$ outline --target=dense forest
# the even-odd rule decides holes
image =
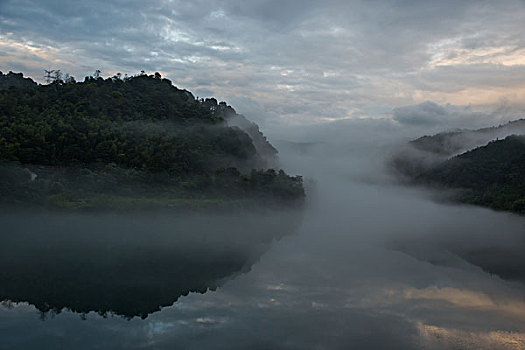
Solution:
[[[0,70],[0,90],[9,89],[7,88],[15,87],[20,88],[38,86],[32,79],[28,78],[24,78],[22,73],[15,73],[10,70],[7,74],[3,74]]]
[[[268,169],[268,154],[275,155],[276,151],[253,126],[250,134],[237,127],[228,125],[238,116],[231,107],[214,99],[198,100],[190,92],[176,88],[169,80],[161,78],[160,74],[148,75],[143,73],[132,77],[86,77],[83,82],[58,79],[47,85],[38,85],[19,74],[0,74],[0,188],[3,203],[18,204],[48,205],[65,208],[132,207],[136,206],[159,207],[213,206],[222,203],[243,205],[247,202],[299,202],[305,197],[301,177],[291,177],[280,171]],[[267,152],[260,151],[264,146]]]
[[[525,134],[525,119],[519,119],[502,125],[474,130],[459,130],[439,133],[431,136],[424,136],[410,142],[411,146],[419,150],[436,154],[448,156],[455,155],[480,146],[486,145],[489,141],[507,137],[514,134],[518,135]]]
[[[525,214],[525,136],[507,135],[514,133],[525,134],[525,120],[521,119],[501,126],[476,130],[466,130],[442,133],[431,136],[425,136],[410,142],[408,147],[396,154],[390,161],[393,170],[407,182],[434,187],[441,190],[454,189],[454,199],[461,202],[485,206],[498,210],[505,210]],[[478,146],[481,142],[484,146]]]
[[[452,188],[460,189],[457,199],[463,202],[490,207],[499,210],[506,210],[525,214],[525,136],[510,136],[502,140],[492,141],[486,145],[456,156],[417,176],[415,180],[421,183],[430,184]]]

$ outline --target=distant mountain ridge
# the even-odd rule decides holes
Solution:
[[[409,146],[394,155],[390,161],[391,168],[399,175],[410,183],[431,186],[437,189],[451,189],[456,190],[454,198],[461,202],[485,206],[493,209],[510,211],[525,214],[525,119],[520,119],[497,127],[441,133],[431,136],[425,136],[409,142]]]
[[[503,140],[491,141],[486,145],[456,156],[420,174],[415,178],[415,182],[449,188],[460,189],[457,199],[462,202],[490,207],[499,210],[505,210],[525,214],[525,136],[509,136]]]
[[[525,134],[525,119],[519,119],[500,126],[484,128],[476,130],[461,130],[441,133],[431,136],[424,136],[410,142],[411,145],[420,150],[443,155],[448,156],[461,153],[486,144],[490,141],[503,138],[513,134],[520,135]]]

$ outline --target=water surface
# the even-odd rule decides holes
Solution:
[[[477,207],[436,202],[428,191],[395,185],[381,169],[382,158],[349,149],[336,154],[323,145],[304,152],[284,151],[281,155],[290,171],[303,174],[309,184],[309,203],[301,218],[287,222],[282,212],[260,217],[206,215],[182,219],[156,215],[123,220],[108,215],[96,217],[81,216],[57,217],[26,213],[25,217],[2,215],[2,227],[10,227],[26,233],[12,236],[2,229],[2,280],[4,298],[25,302],[5,304],[0,310],[0,329],[3,348],[69,348],[294,349],[448,349],[452,348],[521,349],[525,348],[525,287],[522,280],[520,254],[525,246],[525,218]],[[38,238],[27,233],[30,226],[39,232],[55,232]],[[71,237],[63,235],[73,227],[77,228]],[[53,314],[63,307],[75,310]],[[283,238],[271,240],[273,233]]]

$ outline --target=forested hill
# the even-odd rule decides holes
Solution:
[[[417,149],[442,155],[449,156],[461,153],[486,144],[490,141],[499,138],[504,138],[510,135],[517,134],[525,134],[525,119],[519,119],[503,125],[475,130],[461,130],[441,133],[431,136],[424,136],[412,141],[411,145]]]
[[[525,136],[510,136],[502,140],[492,141],[486,145],[452,158],[428,170],[416,177],[417,182],[459,189],[458,199],[463,202],[485,206],[500,210],[506,210],[525,214]]]
[[[199,102],[212,111],[216,115],[225,120],[228,126],[238,127],[249,135],[252,140],[257,153],[264,159],[269,166],[273,167],[278,166],[277,149],[270,144],[267,139],[262,133],[256,123],[250,121],[241,114],[237,114],[235,110],[224,102],[219,102],[214,98],[208,98]]]
[[[59,206],[96,206],[93,198],[97,197],[98,203],[104,202],[99,196],[110,196],[112,200],[123,202],[129,197],[147,197],[150,202],[158,200],[160,195],[172,205],[188,198],[238,199],[257,198],[292,200],[304,197],[301,177],[289,177],[281,171],[267,170],[268,158],[273,164],[276,152],[258,130],[250,135],[237,127],[229,126],[238,116],[232,108],[213,99],[197,100],[189,91],[178,89],[157,73],[149,76],[144,74],[124,79],[116,77],[106,79],[88,77],[82,82],[56,80],[52,84],[24,87],[13,87],[0,91],[0,153],[3,199],[13,202],[52,202]],[[261,147],[275,151],[263,154]]]
[[[11,71],[4,75],[0,70],[0,90],[7,89],[11,87],[21,88],[28,87],[32,87],[37,85],[32,79],[28,78],[24,78],[22,73],[14,73]]]

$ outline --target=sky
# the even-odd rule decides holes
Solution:
[[[520,116],[525,108],[525,0],[484,1],[436,1],[260,0],[172,1],[168,0],[130,1],[0,0],[0,70],[21,72],[43,83],[44,69],[60,69],[73,75],[79,80],[99,69],[106,78],[119,72],[132,75],[144,70],[149,73],[158,71],[179,87],[192,91],[198,97],[214,97],[224,100],[265,129],[283,125],[304,125],[344,119],[384,118],[402,125],[437,125],[444,127],[486,126],[492,122]]]

